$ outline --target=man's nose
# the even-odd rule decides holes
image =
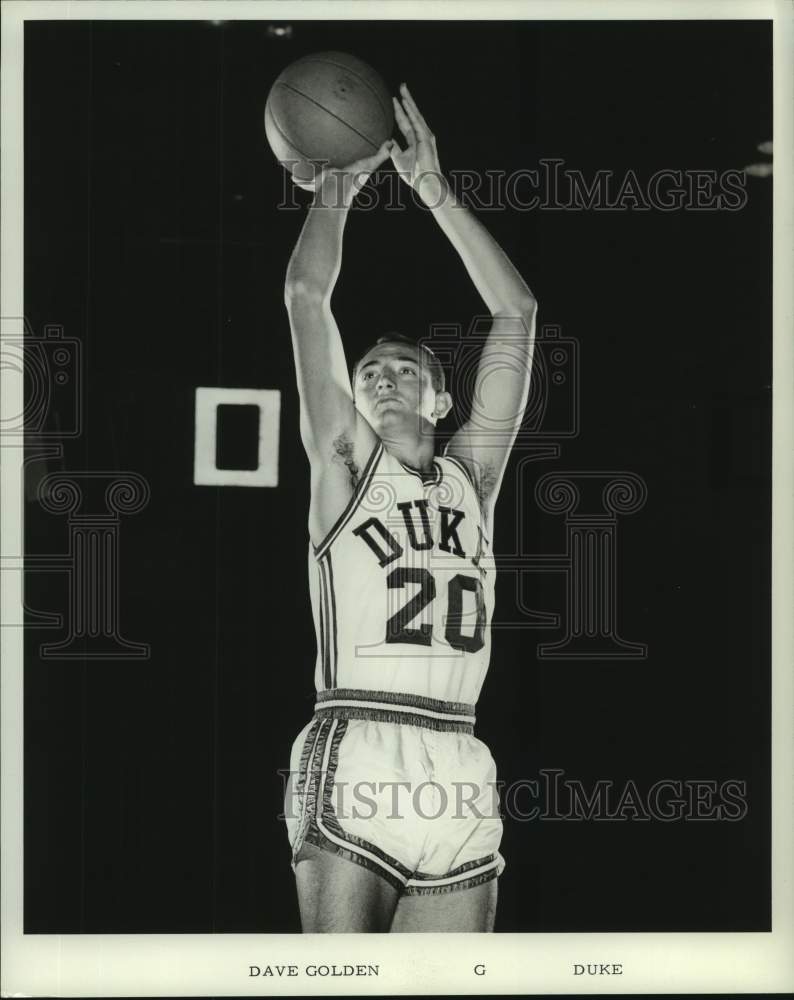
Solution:
[[[394,381],[392,377],[386,370],[382,370],[379,376],[378,381],[378,388],[385,386],[393,387]]]

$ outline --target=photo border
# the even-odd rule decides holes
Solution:
[[[48,2],[8,0],[3,4],[0,79],[2,87],[2,271],[0,277],[0,317],[23,317],[23,26],[25,20],[206,20],[216,16],[225,20],[426,20],[773,20],[775,173],[774,178],[773,338],[772,765],[772,931],[767,933],[540,933],[372,935],[230,934],[118,935],[23,935],[23,822],[23,636],[21,627],[0,628],[2,764],[0,851],[3,995],[116,996],[195,996],[608,993],[773,993],[794,990],[794,851],[792,793],[794,785],[794,587],[794,434],[793,265],[794,5],[783,0],[638,0],[530,2],[365,0],[241,0],[135,0]],[[2,443],[0,522],[3,561],[7,565],[22,556],[22,440]],[[22,622],[22,572],[1,572],[1,622]],[[307,964],[379,965],[379,977],[317,978],[304,974]],[[22,372],[3,368],[0,377],[3,412],[22,412]],[[573,978],[572,963],[620,963],[623,975]],[[297,977],[264,979],[247,975],[250,964],[299,966]]]

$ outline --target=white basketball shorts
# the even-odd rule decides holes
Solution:
[[[285,801],[285,814],[294,870],[304,843],[310,843],[378,873],[404,894],[428,894],[472,887],[501,875],[505,863],[498,851],[502,833],[495,765],[487,746],[473,735],[474,707],[412,695],[370,691],[334,689],[319,693],[313,720],[305,726],[293,744]]]

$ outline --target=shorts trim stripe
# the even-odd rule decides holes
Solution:
[[[370,484],[373,477],[379,460],[383,452],[383,443],[378,440],[365,466],[359,481],[348,504],[334,525],[319,546],[313,546],[315,558],[320,559],[327,551],[333,542],[353,515]]]
[[[382,703],[407,711],[422,711],[431,712],[454,718],[466,717],[475,718],[475,706],[467,703],[451,702],[410,693],[384,691],[364,689],[335,688],[317,693],[317,702],[321,704],[333,700],[342,700],[361,704]]]
[[[300,813],[299,826],[293,846],[293,867],[298,852],[310,829],[312,812],[311,808],[312,792],[316,793],[316,782],[314,762],[316,752],[324,731],[327,731],[326,720],[321,720],[319,724],[311,727],[306,737],[302,748],[296,790],[296,795],[300,803]]]
[[[481,859],[467,864],[442,877],[427,876],[416,873],[408,881],[408,886],[415,886],[431,888],[448,885],[483,874],[499,867],[500,862],[498,856],[491,855],[485,859]]]
[[[347,723],[341,720],[331,744],[330,755],[326,771],[328,778],[325,786],[322,810],[322,817],[324,822],[329,829],[348,844],[360,847],[379,858],[403,875],[403,881],[399,883],[398,888],[402,888],[403,884],[412,874],[411,869],[407,867],[376,845],[364,839],[345,831],[341,826],[335,814],[332,799],[338,765],[340,746],[347,729]],[[378,869],[380,874],[385,874],[382,870]],[[367,861],[366,866],[372,868]]]
[[[394,707],[380,708],[369,705],[331,706],[316,706],[315,711],[316,717],[323,719],[331,718],[343,720],[360,720],[418,727],[439,732],[458,732],[473,735],[475,724],[465,721],[438,719],[429,716],[397,711]]]
[[[327,827],[323,820],[323,804],[326,799],[326,793],[329,800],[332,789],[333,775],[328,784],[332,747],[338,751],[338,745],[344,733],[345,723],[338,720],[334,720],[329,731],[331,738],[326,740],[322,764],[320,792],[317,799],[315,815],[315,821],[320,832],[332,843],[370,862],[387,873],[402,886],[406,883],[407,877],[383,859],[360,845],[351,843],[348,839],[338,836]],[[343,728],[334,747],[334,740],[337,729],[341,724]]]
[[[472,732],[476,719],[472,705],[442,701],[414,695],[390,692],[362,691],[347,689],[332,689],[318,692],[314,713],[320,717],[329,717],[367,719],[378,721],[403,722],[407,724]]]
[[[362,702],[344,699],[332,699],[324,702],[316,707],[320,710],[345,707],[358,707],[383,711],[399,711],[400,706],[388,703],[372,702]],[[474,724],[475,716],[465,716],[420,709],[408,709],[402,714],[416,715],[439,720]]]
[[[498,851],[461,864],[444,874],[426,874],[398,860],[374,843],[345,831],[335,813],[335,782],[348,722],[338,718],[316,718],[306,734],[301,750],[297,788],[301,804],[298,827],[293,845],[292,868],[296,869],[304,843],[309,843],[369,869],[385,879],[401,894],[414,896],[439,894],[469,889],[497,878],[504,868],[504,861]]]

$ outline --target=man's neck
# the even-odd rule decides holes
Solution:
[[[419,435],[397,435],[388,431],[380,435],[386,451],[403,464],[419,471],[427,471],[431,469],[435,453],[435,442],[434,435],[430,432]]]

